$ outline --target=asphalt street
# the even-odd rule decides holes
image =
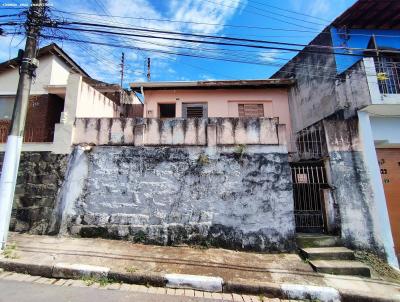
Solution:
[[[123,302],[127,301],[150,302],[188,302],[192,301],[201,302],[207,302],[218,301],[213,299],[211,299],[181,296],[176,296],[157,294],[138,293],[129,291],[113,290],[79,287],[67,287],[50,285],[6,280],[0,280],[0,302],[54,302],[52,301],[61,302]]]

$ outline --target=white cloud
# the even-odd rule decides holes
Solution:
[[[216,33],[223,29],[223,25],[233,16],[238,9],[245,6],[246,1],[234,0],[217,0],[213,1],[203,0],[182,0],[178,1],[176,0],[171,2],[171,7],[174,12],[172,15],[175,20],[187,22],[195,22],[198,24],[187,24],[185,28],[192,31],[204,33]],[[206,25],[208,24],[219,24],[217,25]]]
[[[259,59],[260,61],[268,63],[269,62],[273,62],[277,60],[276,57],[279,53],[279,51],[277,50],[271,50],[269,51],[265,51],[260,53],[259,55]]]
[[[227,23],[232,16],[246,5],[247,0],[172,0],[156,2],[157,7],[152,4],[151,0],[99,0],[103,3],[103,7],[97,5],[95,1],[70,0],[66,6],[66,0],[53,0],[53,9],[64,10],[79,13],[84,13],[88,15],[54,13],[65,18],[95,23],[108,23],[113,25],[129,27],[145,27],[168,31],[210,34],[218,34],[223,28],[223,24]],[[81,44],[77,42],[64,41],[63,47],[67,53],[93,77],[110,82],[119,83],[119,67],[121,52],[124,50],[127,67],[131,72],[126,71],[126,82],[134,81],[138,76],[143,74],[144,65],[147,57],[152,57],[152,71],[157,77],[157,72],[165,71],[172,76],[171,64],[177,60],[177,55],[130,49],[123,49],[91,44]],[[182,49],[175,49],[170,46],[184,46],[183,42],[160,39],[146,39],[142,37],[123,37],[117,36],[109,37],[80,32],[68,32],[69,36],[75,39],[101,42],[140,48],[153,49],[159,51],[182,51]],[[8,49],[9,37],[0,37],[0,60],[8,59]],[[163,22],[158,19],[166,19],[175,20],[181,22]],[[112,18],[101,16],[107,13],[117,17]],[[12,58],[16,53],[16,48],[12,46]],[[206,46],[217,51],[217,46]],[[190,47],[197,48],[197,44],[191,44]],[[215,25],[207,25],[203,23],[217,24]],[[63,42],[55,41],[60,45]],[[198,22],[196,23],[184,23],[186,22]]]
[[[204,74],[200,76],[200,80],[207,81],[212,81],[216,80],[215,78],[207,74]]]
[[[291,0],[290,5],[291,9],[295,11],[301,12],[305,12],[310,15],[316,17],[328,20],[332,20],[338,15],[338,11],[342,12],[343,11],[350,6],[351,2],[355,2],[355,0],[337,0],[333,1],[323,0],[312,0],[314,1],[306,0]],[[306,20],[316,22],[316,19],[312,18],[308,18],[304,16],[301,16]],[[319,20],[319,22],[324,23],[323,21]],[[322,26],[318,29],[322,29]]]

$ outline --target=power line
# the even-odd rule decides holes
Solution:
[[[81,16],[81,14],[73,14],[76,15],[80,15],[78,16],[76,17],[72,16],[68,16],[68,18],[65,17],[64,12],[57,12],[60,14],[55,16],[59,18],[64,18],[64,20],[76,21],[78,22],[83,20],[84,21],[89,21],[99,23],[99,22],[104,24],[111,25],[109,24],[126,25],[124,26],[130,25],[129,23],[125,23],[121,22],[104,20],[104,18],[87,17]],[[289,38],[310,37],[311,34],[314,34],[314,32],[303,31],[305,32],[299,31],[305,34],[301,36],[297,35],[264,35],[250,34],[246,32],[246,36],[263,37],[270,37]],[[240,37],[241,35],[237,33],[231,33],[229,34],[237,37]],[[198,31],[192,30],[191,33],[202,33],[205,31]],[[282,31],[295,32],[297,32],[294,30],[290,30],[282,29]],[[152,29],[148,27],[140,27],[142,28]],[[244,29],[249,29],[245,25]],[[274,30],[278,30],[280,29],[271,28]],[[269,28],[261,28],[264,29],[271,29]],[[239,26],[240,30],[242,27]],[[89,15],[93,15],[95,14],[91,14]]]
[[[73,39],[62,37],[53,37],[61,40],[66,40],[81,43],[92,43],[97,45],[101,45],[131,49],[138,49],[151,52],[169,54],[188,57],[202,58],[207,59],[224,61],[229,62],[259,65],[273,66],[280,67],[280,64],[267,63],[255,61],[253,56],[246,61],[235,59],[228,59],[224,57],[219,57],[203,55],[198,53],[184,53],[165,50],[161,50],[145,48],[136,47],[129,45],[119,45],[108,43],[94,42],[90,42],[82,40]],[[324,75],[319,75],[308,73],[295,72],[298,74],[303,74],[308,76],[326,78],[337,79],[336,68],[326,68],[321,66],[316,68],[329,69],[335,70],[330,74],[326,74],[326,72],[322,70]],[[289,62],[291,67],[297,67],[301,68],[310,67],[316,69],[314,65],[302,64],[291,62]],[[284,71],[280,72],[291,74],[293,72]],[[51,38],[51,36],[44,36],[47,38]]]
[[[323,32],[316,30],[311,30],[291,29],[281,28],[267,27],[244,25],[227,24],[217,23],[212,23],[189,21],[185,21],[169,19],[148,18],[142,17],[137,17],[114,15],[110,16],[108,15],[94,14],[90,13],[76,12],[61,10],[52,8],[52,11],[81,16],[82,15],[101,17],[107,17],[127,19],[164,22],[177,23],[190,24],[212,26],[216,26],[227,27],[249,29],[271,30],[275,31],[298,32],[304,33],[329,34],[331,32]],[[400,35],[375,34],[376,37],[396,38],[400,38]],[[346,35],[353,36],[363,36],[370,37],[370,34],[352,33],[346,33]],[[126,23],[109,21],[111,22],[109,23],[122,24],[126,25]],[[97,21],[100,19],[91,19]]]
[[[300,47],[306,47],[306,50],[299,49],[279,47],[268,46],[251,44],[235,43],[217,41],[201,40],[187,39],[176,37],[165,36],[147,35],[134,33],[120,32],[70,27],[60,26],[55,26],[59,28],[68,30],[101,33],[125,36],[133,36],[151,39],[160,39],[205,44],[220,45],[244,47],[262,49],[272,49],[292,51],[298,52],[301,51],[309,53],[327,54],[329,55],[333,54],[347,56],[363,57],[363,54],[332,52],[323,52],[320,50],[325,50],[336,49],[348,51],[368,51],[369,49],[360,48],[338,47],[334,47],[322,45],[307,45],[295,43],[280,42],[274,41],[260,40],[244,39],[220,36],[203,35],[182,33],[177,32],[163,31],[137,28],[131,28],[107,25],[94,24],[82,22],[71,22],[71,24],[78,24],[87,25],[95,27],[102,27],[118,29],[141,31],[155,33],[170,34],[205,38],[240,41],[255,43],[260,43]],[[383,50],[379,52],[400,53],[400,51]],[[48,27],[54,27],[50,25],[44,25]],[[316,48],[317,50],[309,49],[311,48]]]
[[[228,54],[229,55],[234,55],[235,57],[254,60],[255,55],[259,55],[261,53],[248,50],[244,50],[224,49],[216,48],[218,49],[207,48],[203,48],[195,47],[197,48],[183,46],[179,45],[179,46],[172,44],[165,44],[157,43],[128,37],[125,39],[129,39],[128,42],[131,41],[160,46],[170,48],[175,48],[192,50],[198,52],[210,52],[215,53],[215,51],[220,51],[222,50],[224,55]],[[296,66],[302,66],[313,67],[319,69],[330,69],[336,71],[337,69],[333,67],[307,64],[296,63]],[[285,58],[275,57],[271,56],[270,58],[276,60],[282,60],[286,62],[290,61],[290,58]],[[236,54],[237,51],[250,52],[251,57],[249,56],[243,56],[240,54]],[[109,38],[117,42],[116,40],[109,36]],[[275,66],[281,66],[280,64]]]
[[[108,43],[100,42],[88,42],[98,45],[102,45],[119,48],[134,49],[140,49],[146,51],[158,53],[169,54],[188,57],[205,58],[203,59],[219,60],[228,62],[250,64],[255,65],[278,66],[278,67],[282,65],[276,65],[268,63],[260,63],[262,62],[256,63],[254,60],[250,61],[244,61],[232,59],[228,59],[218,58],[206,56],[200,54],[188,53],[175,52],[166,50],[160,50],[138,47],[127,45],[120,45]],[[308,72],[309,73],[304,73],[296,72],[296,74],[301,74],[312,77],[317,77],[321,78],[337,80],[338,79],[336,73],[332,74],[328,74],[325,72],[320,75],[313,74]],[[87,41],[53,36],[43,35],[41,36],[45,38],[54,39],[67,40],[79,43],[88,43]],[[282,73],[292,74],[293,72],[289,71],[285,71],[281,70]]]
[[[288,29],[279,28],[263,27],[258,26],[240,25],[229,24],[213,23],[199,22],[191,21],[187,21],[168,19],[149,18],[141,17],[136,17],[115,15],[111,16],[87,13],[66,11],[64,10],[53,9],[53,11],[56,11],[69,14],[76,15],[85,15],[101,17],[114,17],[124,19],[142,20],[147,21],[170,22],[174,23],[191,24],[199,25],[214,26],[230,27],[239,28],[253,29],[272,30],[296,32],[320,33],[316,30],[309,31],[311,30]],[[124,24],[119,22],[115,23]]]
[[[1,18],[9,17],[20,16],[20,14],[10,14],[8,15],[0,15],[0,19]]]
[[[259,4],[260,5],[270,7],[275,9],[292,13],[298,15],[300,15],[316,19],[323,21],[330,22],[332,21],[323,18],[317,17],[307,14],[302,13],[300,12],[287,9],[285,9],[269,4],[260,2],[253,0],[252,1],[248,0],[248,1]]]
[[[276,17],[267,15],[261,13],[249,11],[244,10],[244,12],[261,16],[281,22],[287,24],[297,26],[302,28],[309,29],[313,30],[314,28],[309,27],[296,23],[288,21],[286,21]],[[234,6],[208,0],[203,0],[217,5],[218,5],[230,8],[237,8]]]
[[[271,10],[262,9],[257,6],[256,6],[249,4],[246,6],[254,8],[263,12],[265,12],[279,16],[290,19],[296,20],[307,23],[315,25],[324,26],[326,26],[326,24],[324,23],[310,21],[295,17],[291,16],[289,16],[282,14],[270,11]]]

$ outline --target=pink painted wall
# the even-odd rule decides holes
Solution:
[[[145,90],[144,117],[149,118],[159,117],[158,103],[176,103],[176,117],[182,117],[182,103],[208,103],[208,117],[239,117],[238,104],[264,103],[264,117],[279,117],[279,123],[286,125],[287,137],[288,143],[290,139],[291,127],[288,102],[288,93],[286,88],[266,88],[264,89],[228,89],[198,90],[194,89],[170,90]]]

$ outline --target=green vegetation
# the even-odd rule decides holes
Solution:
[[[17,259],[18,257],[16,251],[16,243],[12,243],[8,245],[7,245],[3,252],[4,257],[6,258],[13,259]]]
[[[400,283],[400,273],[398,272],[389,265],[383,260],[376,255],[365,251],[356,251],[355,254],[356,259],[366,264],[372,268],[373,272],[374,272],[379,275],[379,277],[385,280],[391,281],[393,282]]]
[[[205,165],[209,164],[210,160],[209,162],[209,158],[208,155],[204,154],[200,154],[198,159],[197,161],[199,165]]]
[[[241,145],[237,145],[234,152],[236,153],[234,154],[237,154],[240,161],[242,160],[247,148],[247,146],[243,144],[239,144]]]
[[[134,241],[137,243],[142,243],[146,241],[147,237],[146,233],[143,231],[141,230],[137,232],[134,236]]]
[[[125,268],[126,272],[131,273],[133,273],[137,271],[138,269],[137,268],[133,266],[130,266]]]
[[[99,283],[100,287],[104,287],[108,285],[116,282],[114,279],[103,276],[101,277],[87,276],[85,276],[81,278],[82,282],[83,280],[87,286],[90,286],[94,284],[95,283]]]
[[[260,294],[258,297],[258,298],[260,302],[264,302],[265,300],[265,298],[263,294]]]

